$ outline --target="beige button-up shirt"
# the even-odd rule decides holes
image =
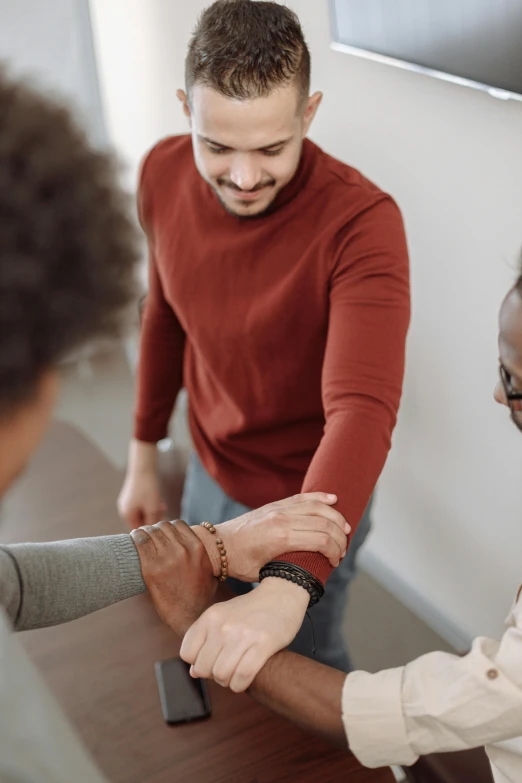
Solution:
[[[522,783],[522,602],[520,590],[506,622],[508,628],[500,641],[481,637],[475,640],[469,654],[464,657],[438,652],[428,654],[403,667],[372,674],[360,671],[348,674],[343,693],[343,718],[351,750],[363,764],[369,767],[413,764],[419,756],[437,752],[457,751],[485,745],[491,763],[495,783]]]

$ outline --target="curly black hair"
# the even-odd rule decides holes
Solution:
[[[141,251],[126,197],[117,186],[117,167],[110,157],[93,149],[68,111],[22,82],[13,80],[2,70],[0,74],[0,415],[24,402],[34,393],[42,373],[55,367],[70,354],[91,340],[120,335],[127,308],[136,295],[136,267]]]

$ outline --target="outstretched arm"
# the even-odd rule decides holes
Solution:
[[[167,604],[169,614],[162,616],[174,631],[182,634],[210,603],[217,585],[210,556],[200,539],[182,522],[163,522],[151,528],[139,529],[130,534],[76,539],[45,543],[27,543],[0,547],[0,606],[4,607],[15,629],[19,631],[46,627],[71,621],[148,590],[159,612]]]
[[[140,571],[140,560],[134,544],[129,535],[110,536],[78,539],[46,543],[34,543],[18,544],[0,547],[0,603],[5,609],[16,630],[26,630],[54,625],[72,620],[147,590]]]
[[[291,652],[283,651],[272,657],[257,676],[249,690],[250,695],[276,713],[303,728],[326,739],[336,745],[346,748],[348,743],[342,717],[342,693],[347,674]]]
[[[178,633],[183,633],[208,605],[215,589],[220,571],[218,550],[212,537],[202,528],[189,529],[183,522],[165,522],[135,530],[130,534],[76,539],[46,543],[29,543],[0,546],[0,601],[16,630],[27,630],[68,622],[149,589],[158,610],[169,604],[168,617],[162,617]],[[343,552],[347,542],[343,518],[324,503],[334,501],[319,493],[311,496],[299,496],[264,507],[221,525],[221,532],[228,551],[230,576],[249,580],[257,578],[260,567],[273,556],[283,542],[319,551],[336,563]]]

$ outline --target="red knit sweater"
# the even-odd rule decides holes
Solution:
[[[135,437],[151,443],[165,437],[175,398],[183,384],[188,390],[190,427],[196,449],[206,470],[232,498],[253,508],[303,491],[326,491],[339,495],[338,507],[355,530],[386,461],[401,395],[409,311],[409,281],[407,249],[401,215],[395,203],[355,170],[330,157],[310,141],[305,142],[300,166],[292,182],[279,194],[273,211],[257,219],[241,220],[227,213],[195,168],[190,137],[165,138],[148,154],[142,167],[139,195],[140,218],[150,245],[150,288],[142,327]],[[332,569],[322,554],[291,553],[284,558],[306,568],[324,582]]]

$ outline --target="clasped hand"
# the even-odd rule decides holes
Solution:
[[[301,626],[308,603],[308,592],[297,585],[278,578],[265,579],[260,586],[248,594],[209,607],[215,593],[219,568],[214,537],[201,527],[191,528],[179,520],[136,529],[131,533],[139,555],[143,577],[159,615],[176,632],[184,637],[180,655],[191,665],[193,676],[212,677],[220,684],[236,691],[245,690],[269,658],[292,641]],[[336,500],[335,496],[310,492],[270,504],[219,526],[219,535],[225,543],[229,562],[229,574],[244,581],[257,581],[261,567],[285,551],[316,551],[327,557],[333,566],[337,566],[346,553],[348,526],[341,514],[332,507]]]

